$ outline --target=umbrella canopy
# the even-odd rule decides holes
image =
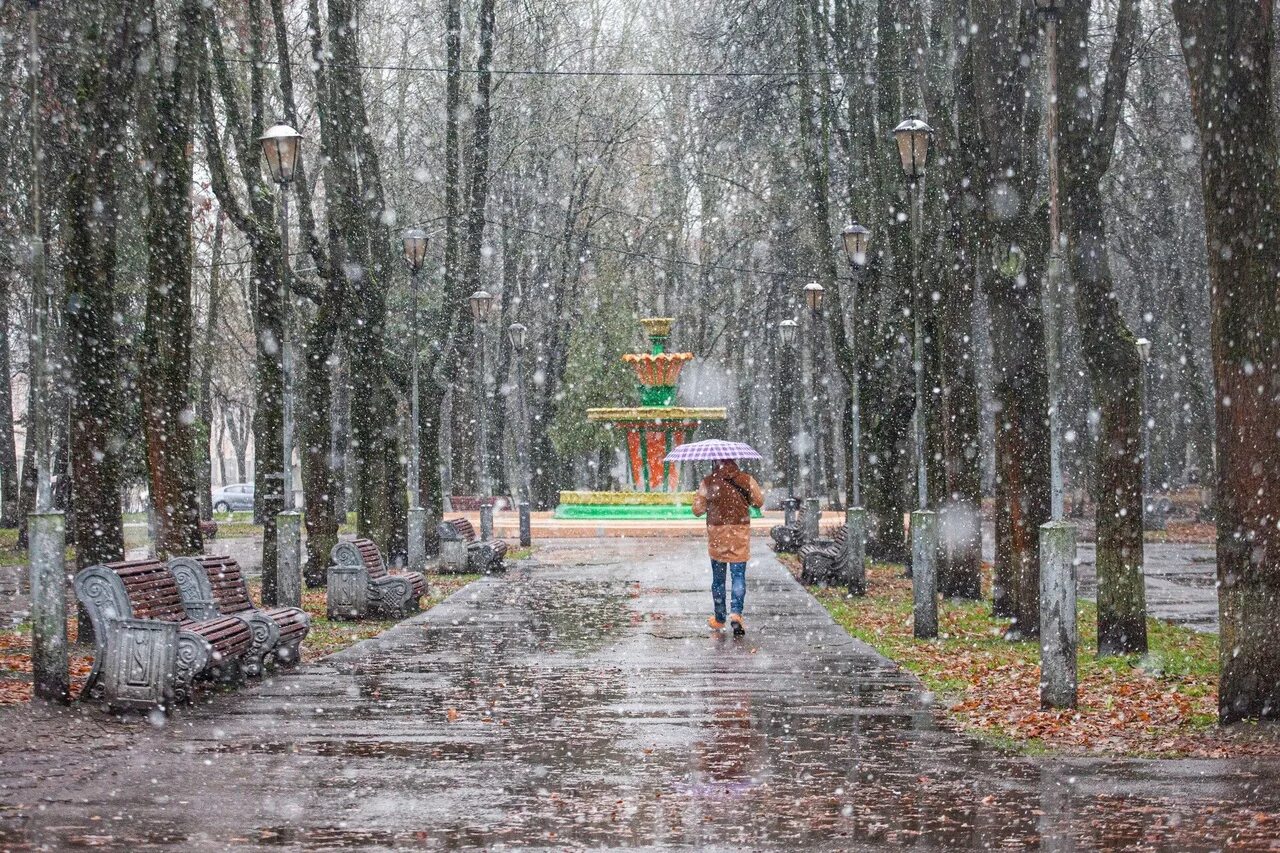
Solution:
[[[683,444],[676,448],[666,455],[664,463],[691,461],[708,461],[737,459],[758,460],[762,458],[758,452],[745,443],[712,439]]]

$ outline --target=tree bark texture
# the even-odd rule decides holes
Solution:
[[[1213,360],[1217,391],[1216,412],[1220,650],[1219,712],[1221,721],[1280,717],[1280,489],[1280,465],[1276,464],[1280,427],[1280,176],[1277,166],[1276,115],[1269,88],[1275,35],[1271,1],[1224,3],[1209,0],[1176,0],[1173,4],[1191,82],[1193,112],[1199,127],[1211,294]]]
[[[386,554],[394,530],[403,528],[405,521],[390,493],[399,461],[388,450],[395,446],[395,413],[386,362],[385,343],[387,304],[386,285],[391,273],[388,255],[389,237],[378,223],[385,207],[377,156],[366,114],[359,61],[356,5],[355,0],[334,0],[329,3],[326,31],[330,61],[328,65],[328,102],[338,128],[325,142],[330,167],[326,172],[331,234],[338,237],[331,247],[332,265],[345,276],[345,302],[351,371],[364,389],[358,401],[353,400],[351,415],[353,460],[356,467],[358,534],[374,540]]]
[[[996,373],[994,392],[998,405],[995,427],[996,481],[996,539],[994,599],[995,614],[1013,618],[1013,636],[1037,636],[1039,620],[1039,526],[1051,518],[1047,410],[1047,376],[1044,365],[1043,328],[1038,289],[1028,283],[1044,267],[1017,276],[1020,285],[997,274],[989,277],[993,351]]]
[[[136,3],[119,0],[101,4],[82,20],[85,53],[76,84],[78,114],[67,144],[67,161],[72,165],[65,182],[66,262],[68,347],[72,365],[71,452],[74,512],[73,527],[79,568],[124,558],[120,492],[120,438],[115,417],[119,409],[119,329],[116,317],[118,191],[117,174],[125,142],[132,89],[142,44]]]
[[[0,526],[15,527],[18,523],[19,497],[20,490],[14,430],[11,366],[9,348],[9,278],[4,274],[0,279],[0,496]]]
[[[212,492],[213,436],[217,434],[219,481],[224,485],[227,481],[225,466],[221,453],[223,430],[214,428],[213,397],[213,365],[215,346],[215,328],[220,317],[222,280],[220,270],[225,231],[223,215],[219,212],[216,216],[211,252],[208,305],[199,352],[199,372],[196,386],[197,404],[195,463],[197,469],[199,518],[212,519]]]
[[[160,558],[201,553],[193,423],[196,418],[191,397],[192,333],[191,268],[192,264],[190,190],[192,174],[191,158],[195,40],[199,34],[199,8],[196,0],[184,0],[172,58],[172,71],[155,81],[155,133],[150,157],[154,171],[148,185],[148,273],[140,382],[150,496],[155,522],[155,551]]]
[[[947,598],[981,599],[981,460],[977,357],[972,317],[979,280],[975,232],[980,226],[979,207],[966,191],[973,182],[978,155],[971,147],[977,142],[972,77],[964,56],[970,44],[961,19],[962,0],[948,0],[935,11],[932,25],[940,31],[935,40],[938,49],[951,49],[957,58],[949,90],[938,85],[939,107],[935,121],[945,142],[937,153],[943,182],[937,217],[947,225],[939,237],[944,257],[953,260],[935,265],[945,284],[937,312],[940,394],[937,418],[942,468],[939,492],[945,502],[941,519],[942,552],[939,556],[939,592]]]
[[[1123,0],[1116,15],[1118,23],[1100,103],[1095,109],[1089,51],[1090,2],[1064,5],[1059,32],[1059,90],[1075,96],[1060,97],[1060,154],[1067,269],[1075,290],[1083,355],[1100,418],[1095,453],[1099,655],[1147,652],[1146,612],[1143,570],[1142,370],[1133,335],[1121,315],[1110,267],[1101,182],[1109,167],[1137,28],[1137,0]]]
[[[997,411],[995,427],[996,473],[996,549],[994,595],[995,613],[1015,619],[1011,636],[1036,636],[1039,622],[1039,526],[1050,518],[1050,480],[1047,418],[1048,402],[1043,323],[1037,282],[1044,269],[1046,221],[1035,203],[1041,133],[1039,102],[1028,58],[1036,53],[1039,24],[1035,4],[1018,0],[968,0],[969,48],[961,58],[973,98],[971,124],[977,133],[972,191],[981,212],[977,259],[989,272],[982,277],[991,309]]]

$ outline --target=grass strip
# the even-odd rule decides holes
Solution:
[[[810,589],[840,626],[917,676],[936,697],[936,705],[946,722],[998,745],[1025,752],[1160,757],[1280,756],[1280,733],[1267,726],[1239,725],[1225,728],[1217,725],[1218,637],[1149,618],[1149,654],[1141,656],[1097,658],[1097,610],[1094,602],[1079,602],[1078,707],[1073,710],[1041,710],[1039,703],[1039,647],[1037,641],[1009,642],[1003,639],[1009,621],[991,616],[990,601],[942,601],[939,611],[939,638],[922,642],[912,636],[912,590],[901,566],[875,565],[868,572],[868,595],[857,599],[836,588]],[[788,558],[787,564],[796,571],[798,561]]]

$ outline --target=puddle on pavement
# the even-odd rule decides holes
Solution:
[[[757,578],[748,607],[771,608],[786,617],[742,643],[706,637],[703,592],[695,596],[684,585],[693,568],[648,565],[613,580],[566,572],[560,562],[554,576],[521,575],[482,585],[422,623],[401,626],[351,654],[184,712],[180,725],[145,737],[155,750],[118,750],[115,763],[58,783],[59,806],[27,823],[0,807],[0,840],[17,847],[38,838],[91,838],[97,828],[85,824],[84,799],[109,784],[147,835],[139,847],[179,844],[194,814],[178,808],[156,809],[145,796],[145,780],[156,774],[198,792],[201,802],[229,803],[247,794],[287,801],[299,816],[293,823],[262,808],[234,814],[200,811],[200,836],[249,845],[318,848],[680,846],[710,848],[848,849],[863,846],[918,846],[927,849],[1218,846],[1245,837],[1250,810],[1275,809],[1275,771],[1260,779],[1189,780],[1166,796],[1143,764],[1083,762],[1069,773],[1053,763],[1009,757],[939,729],[916,681],[845,636],[782,574]],[[1212,812],[1185,789],[1211,792],[1224,807]],[[189,775],[193,757],[211,769]]]

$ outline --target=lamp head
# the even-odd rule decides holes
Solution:
[[[816,312],[821,308],[824,292],[822,285],[817,282],[809,282],[804,289],[804,296],[806,304],[811,311]]]
[[[260,144],[272,178],[276,183],[285,184],[292,181],[297,163],[302,135],[289,125],[277,124],[267,129],[259,139]]]
[[[861,268],[866,265],[869,246],[870,230],[856,222],[845,227],[842,232],[842,239],[843,247],[849,262],[854,268]]]
[[[405,231],[403,235],[403,249],[405,262],[410,271],[415,273],[421,270],[424,265],[429,241],[427,233],[423,229],[413,228]]]
[[[469,300],[473,315],[473,319],[479,324],[483,324],[488,318],[493,306],[493,298],[491,294],[484,290],[477,290],[470,295]]]
[[[778,330],[783,344],[789,347],[795,343],[798,326],[797,320],[792,319],[786,319],[778,322]]]
[[[511,325],[508,330],[509,337],[513,347],[516,351],[523,350],[526,342],[527,332],[527,328],[523,323],[516,322]]]
[[[908,179],[914,182],[924,174],[927,165],[929,142],[934,130],[929,125],[917,116],[912,115],[903,120],[893,131],[898,147],[903,170]]]

